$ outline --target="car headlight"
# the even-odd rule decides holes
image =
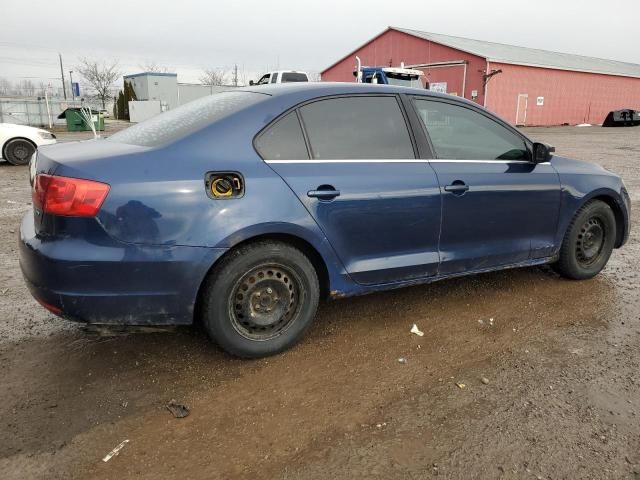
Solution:
[[[44,131],[39,131],[38,134],[39,137],[46,140],[53,139],[57,138],[52,133]]]

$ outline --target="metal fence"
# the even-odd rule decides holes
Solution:
[[[59,114],[69,107],[77,107],[84,106],[99,110],[103,108],[99,102],[88,102],[72,101],[56,98],[47,100],[43,97],[31,98],[0,97],[0,123],[10,123],[42,127],[46,127],[56,125],[63,125],[66,120],[57,118]],[[111,112],[112,105],[107,105],[107,111]]]

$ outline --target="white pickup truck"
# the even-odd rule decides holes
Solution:
[[[279,71],[275,71],[264,74],[256,83],[250,80],[249,85],[259,85],[294,82],[308,82],[310,81],[307,73],[293,70],[281,70]]]

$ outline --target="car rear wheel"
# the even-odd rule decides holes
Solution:
[[[560,252],[560,258],[554,266],[559,273],[568,278],[575,279],[586,279],[594,277],[604,268],[612,252],[615,243],[616,229],[615,215],[609,205],[599,200],[593,200],[584,205],[576,214],[565,235]]]
[[[29,141],[25,139],[12,139],[5,145],[3,157],[12,165],[24,165],[28,164],[32,156],[36,152],[36,147]]]
[[[228,254],[209,276],[203,289],[203,323],[210,337],[227,352],[240,357],[253,358],[276,354],[294,345],[311,325],[319,303],[319,283],[315,269],[307,257],[297,249],[284,243],[272,241],[262,241],[237,248]]]

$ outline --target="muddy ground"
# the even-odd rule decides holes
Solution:
[[[0,467],[2,479],[46,478],[333,479],[513,478],[566,479],[640,478],[640,230],[636,227],[627,246],[615,252],[605,271],[592,281],[564,281],[546,268],[531,268],[477,276],[323,304],[314,328],[294,350],[265,360],[239,361],[213,347],[201,332],[186,328],[169,332],[102,336],[52,316],[36,304],[22,283],[17,260],[16,239],[19,221],[29,204],[27,169],[0,164]],[[559,153],[595,161],[624,176],[637,211],[640,206],[640,129],[563,128],[528,130],[532,136],[556,145]],[[164,407],[172,398],[189,406],[190,416],[176,420]],[[130,440],[118,455],[106,463],[100,459],[123,440]],[[408,333],[414,322],[426,333],[423,338]]]

